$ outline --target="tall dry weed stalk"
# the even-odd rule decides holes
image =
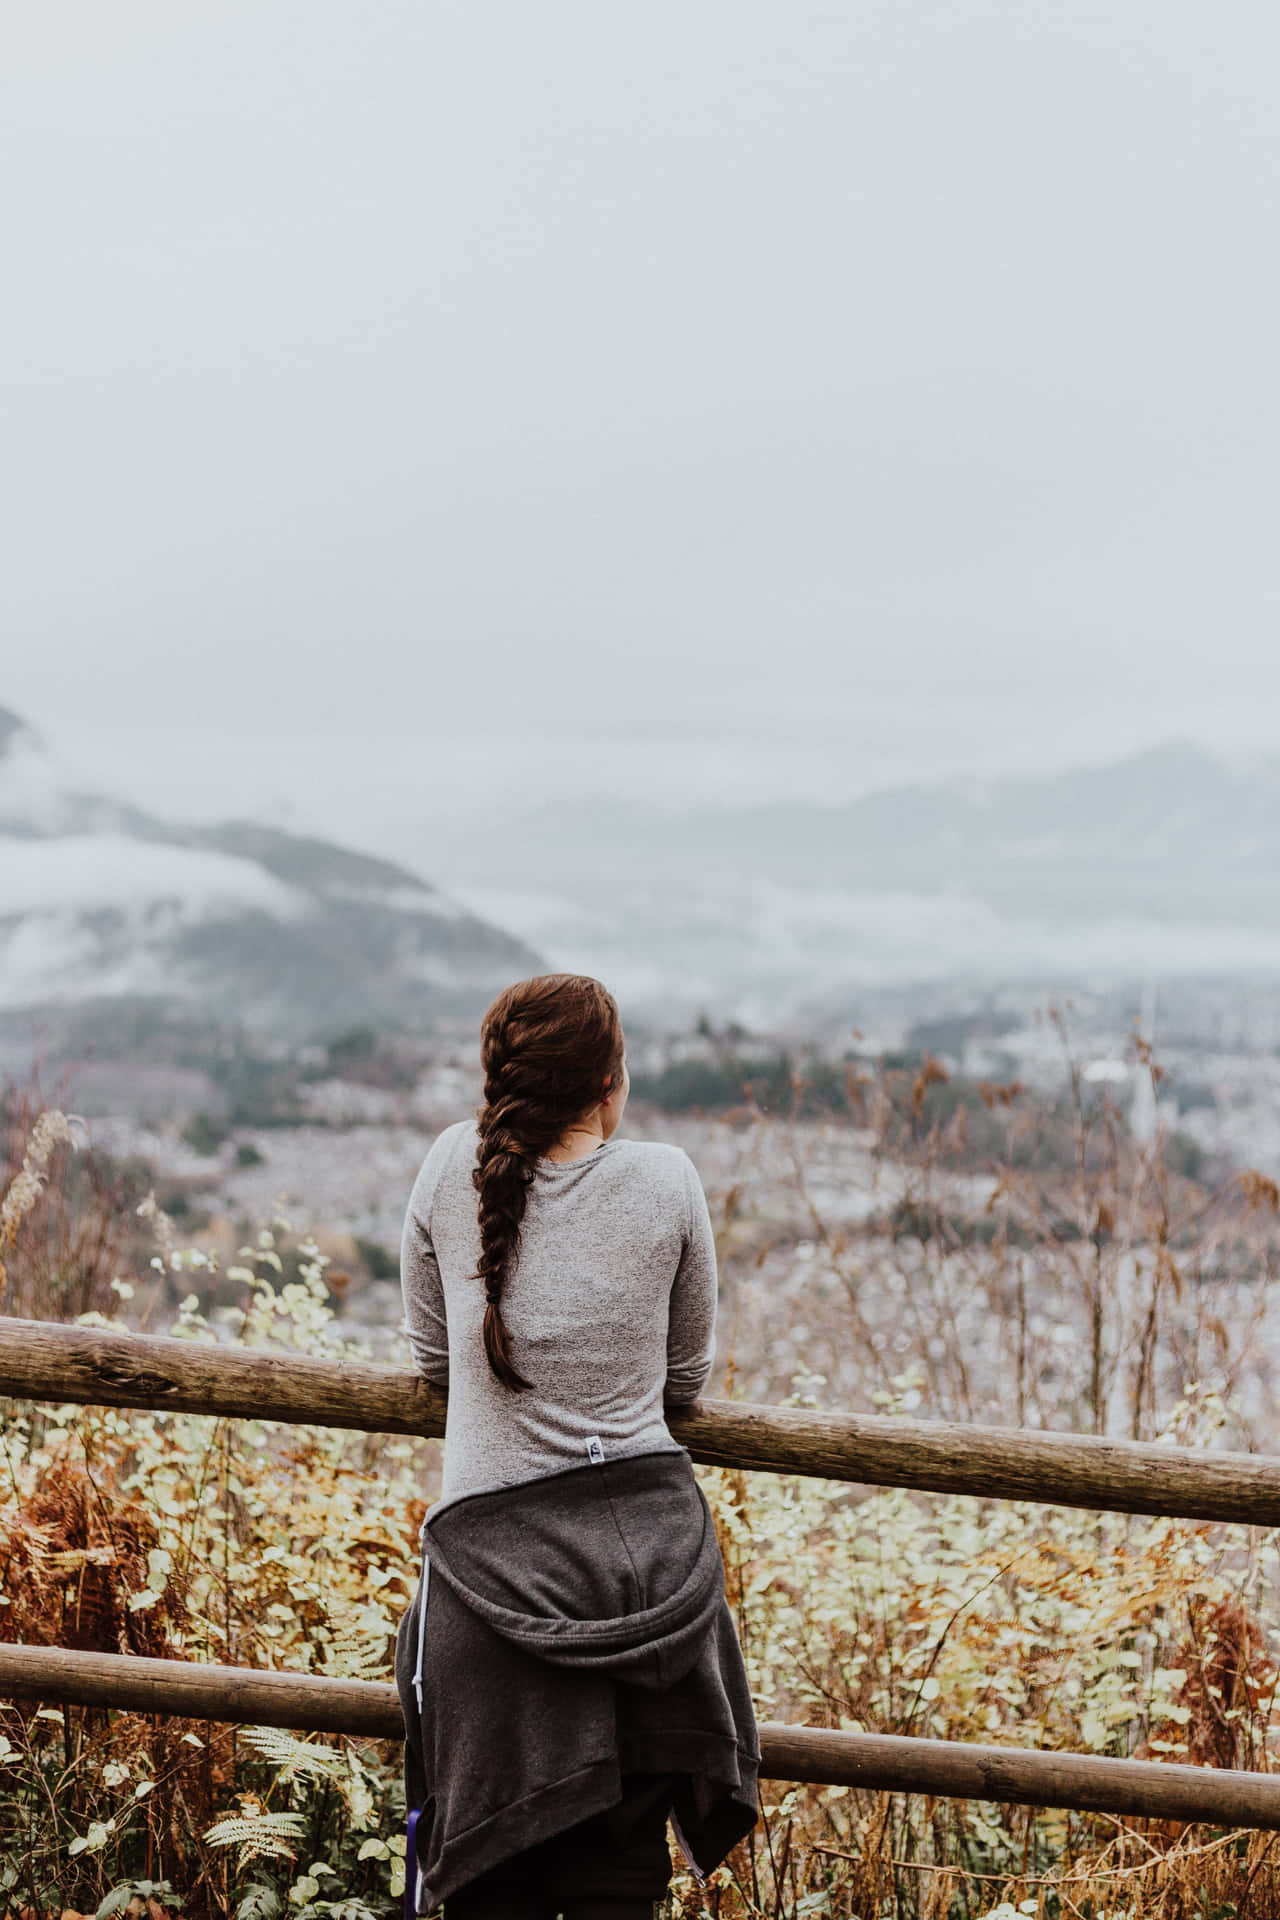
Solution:
[[[1153,1438],[1191,1384],[1217,1394],[1232,1444],[1280,1449],[1280,1299],[1280,1198],[1274,1182],[1255,1172],[1223,1171],[1210,1185],[1175,1170],[1165,1137],[1141,1145],[1106,1092],[1089,1088],[1067,1054],[1067,1096],[1051,1105],[1017,1085],[954,1085],[936,1060],[902,1072],[849,1068],[850,1119],[788,1119],[748,1113],[724,1135],[716,1157],[724,1318],[741,1392],[776,1400],[803,1374],[825,1404],[857,1409],[904,1391],[941,1418]]]
[[[43,1105],[36,1087],[0,1089],[0,1311],[22,1318],[70,1319],[87,1312],[113,1309],[113,1282],[149,1251],[148,1237],[135,1218],[134,1205],[141,1192],[139,1180],[90,1148],[84,1121]]]

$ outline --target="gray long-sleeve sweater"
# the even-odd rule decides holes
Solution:
[[[431,1146],[412,1190],[403,1231],[401,1271],[408,1339],[416,1366],[426,1379],[450,1388],[441,1501],[564,1471],[600,1457],[621,1458],[662,1449],[679,1451],[666,1426],[662,1406],[692,1402],[709,1378],[713,1356],[717,1284],[714,1242],[706,1201],[694,1165],[678,1146],[612,1138],[578,1161],[538,1161],[524,1216],[518,1260],[504,1287],[502,1307],[516,1365],[533,1384],[531,1391],[510,1391],[491,1374],[481,1341],[485,1296],[476,1275],[480,1254],[478,1196],[470,1178],[477,1151],[477,1126],[466,1120],[447,1128]]]

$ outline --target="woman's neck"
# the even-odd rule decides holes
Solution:
[[[569,1128],[544,1157],[553,1162],[568,1162],[586,1157],[603,1145],[605,1136],[598,1117],[594,1124],[587,1122]]]

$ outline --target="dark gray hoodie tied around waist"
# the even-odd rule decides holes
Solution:
[[[431,1511],[424,1525],[424,1579],[397,1632],[396,1677],[406,1722],[405,1776],[408,1806],[422,1809],[417,1830],[417,1913],[429,1913],[458,1889],[515,1854],[620,1803],[623,1773],[672,1774],[676,1835],[698,1874],[709,1873],[751,1828],[757,1816],[758,1735],[743,1662],[724,1592],[723,1566],[712,1519],[686,1451],[662,1450],[599,1462],[453,1500]]]

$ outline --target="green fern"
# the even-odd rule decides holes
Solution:
[[[345,1777],[347,1770],[345,1755],[339,1748],[300,1739],[284,1730],[271,1727],[246,1728],[243,1736],[246,1743],[254,1747],[276,1771],[280,1782],[288,1782],[300,1774],[333,1781]]]
[[[254,1816],[237,1815],[225,1817],[206,1830],[204,1837],[209,1844],[217,1846],[235,1846],[239,1849],[238,1864],[241,1868],[254,1858],[260,1857],[294,1861],[297,1853],[290,1843],[304,1836],[304,1822],[299,1814],[264,1812]]]
[[[328,1633],[325,1649],[324,1671],[335,1677],[384,1680],[387,1676],[387,1636],[371,1629],[365,1602],[357,1604],[333,1596],[328,1605]]]
[[[236,1908],[235,1920],[276,1920],[283,1907],[283,1901],[279,1892],[271,1886],[261,1882],[254,1882],[250,1886]]]

